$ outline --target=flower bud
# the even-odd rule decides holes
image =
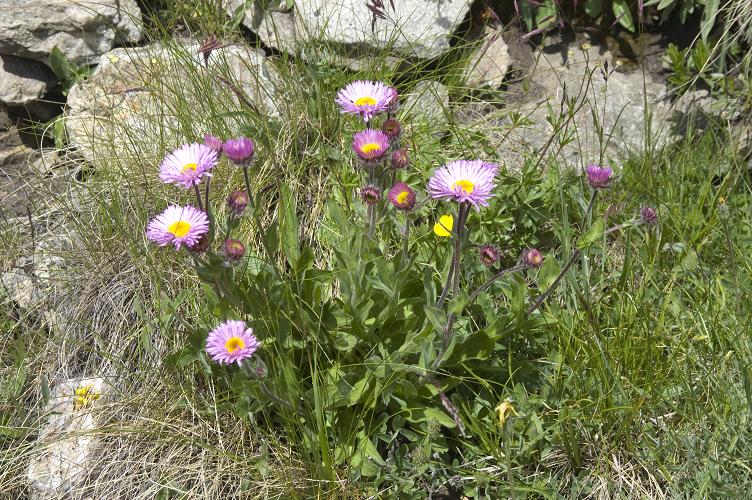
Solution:
[[[245,190],[234,190],[229,196],[227,200],[227,204],[229,209],[231,213],[237,217],[240,217],[245,211],[250,202],[249,196]]]
[[[641,207],[641,221],[645,224],[654,224],[657,220],[657,214],[656,210],[652,207],[648,206]]]
[[[395,119],[391,118],[384,121],[382,125],[382,132],[384,132],[391,141],[399,137],[401,133],[401,126],[400,122]]]
[[[408,211],[414,208],[416,201],[415,191],[406,184],[402,182],[397,182],[388,193],[388,199],[396,209]]]
[[[204,233],[206,234],[201,235],[197,241],[191,246],[187,247],[190,252],[197,253],[202,253],[206,252],[209,248],[209,239],[208,234]]]
[[[406,148],[401,148],[396,150],[392,154],[391,162],[393,168],[398,169],[403,169],[409,167],[409,157]]]
[[[371,205],[378,203],[381,199],[382,195],[381,191],[377,186],[367,185],[361,189],[360,194],[362,199],[366,204]]]
[[[487,266],[490,267],[494,265],[499,261],[500,257],[499,251],[492,245],[488,244],[483,244],[479,249],[479,258],[482,263]]]
[[[238,240],[231,239],[227,239],[224,244],[223,252],[229,263],[234,264],[238,263],[244,256],[246,251],[244,244]]]
[[[594,189],[609,188],[611,179],[613,173],[611,168],[607,167],[602,167],[598,165],[592,164],[586,168],[586,175],[590,186]]]
[[[204,145],[216,152],[221,153],[224,145],[223,141],[217,137],[210,134],[204,134]]]
[[[254,141],[245,137],[241,137],[234,139],[230,139],[225,142],[223,146],[223,152],[229,159],[239,166],[248,166],[252,161],[255,149]]]
[[[523,255],[523,261],[525,265],[532,268],[536,268],[540,267],[543,263],[544,258],[540,251],[534,248],[526,250]]]

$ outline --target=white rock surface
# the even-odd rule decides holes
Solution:
[[[47,66],[36,61],[13,56],[0,54],[0,102],[10,105],[20,106],[41,98],[51,86],[57,82],[55,76]]]
[[[35,451],[33,451],[27,474],[31,489],[31,499],[51,499],[66,498],[69,494],[77,497],[75,490],[89,474],[97,441],[95,432],[98,427],[99,410],[107,400],[111,392],[109,384],[101,377],[73,379],[57,384],[45,409],[47,420],[40,430]]]
[[[119,44],[139,42],[142,34],[142,23],[140,10],[135,0],[1,0],[0,5],[0,53],[33,59],[47,63],[52,48],[57,47],[72,61],[78,64],[87,64],[95,62],[96,58]]]
[[[403,112],[417,122],[428,123],[437,130],[446,124],[446,117],[449,112],[449,93],[447,88],[439,82],[427,80],[418,82],[404,100],[404,107]]]
[[[511,65],[511,60],[506,43],[502,36],[502,29],[485,28],[484,34],[469,61],[466,74],[466,84],[470,87],[488,87],[495,90],[501,86]]]
[[[247,2],[243,0],[227,0],[224,5],[229,15],[234,15],[238,8],[243,8],[243,17],[242,24],[255,33],[263,43],[267,46],[292,54],[296,52],[297,29],[293,10],[287,10],[281,7],[270,10],[263,8],[260,2],[256,1]]]
[[[209,61],[209,69],[205,69],[203,58],[198,52],[199,44],[187,41],[184,45],[169,47],[154,45],[132,49],[116,49],[101,57],[97,68],[90,78],[72,88],[69,94],[66,128],[70,140],[88,162],[107,161],[113,157],[129,154],[149,158],[156,156],[161,145],[157,139],[163,139],[171,148],[178,142],[199,140],[208,129],[209,116],[216,113],[216,102],[234,102],[238,109],[247,109],[248,103],[264,114],[277,114],[278,104],[275,91],[277,78],[276,73],[258,50],[245,46],[232,45],[212,52]],[[227,117],[227,127],[233,129],[233,117]],[[192,110],[192,116],[187,115],[186,110]],[[232,88],[240,91],[241,98]]]
[[[448,49],[451,36],[470,10],[470,0],[398,0],[394,2],[396,11],[392,11],[388,0],[384,1],[388,20],[377,19],[374,30],[372,30],[372,15],[364,0],[299,0],[295,2],[297,19],[306,29],[298,29],[298,36],[307,39],[323,38],[356,49],[361,45],[372,45],[379,49],[390,46],[403,56],[422,58],[435,58]]]

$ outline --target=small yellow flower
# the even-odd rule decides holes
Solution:
[[[452,229],[454,220],[452,214],[447,214],[440,217],[439,221],[435,224],[433,229],[435,234],[440,237],[450,237]]]
[[[722,196],[721,195],[718,199],[718,204],[722,206],[726,204],[726,198]]]
[[[505,423],[508,417],[512,415],[517,416],[517,414],[514,408],[510,399],[506,399],[498,405],[495,409],[498,413],[499,423],[500,427],[503,429]]]
[[[101,397],[101,393],[95,390],[93,384],[76,387],[73,401],[74,399],[74,409],[77,410],[91,406],[92,403]]]

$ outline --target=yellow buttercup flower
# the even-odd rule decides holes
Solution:
[[[435,224],[433,229],[435,234],[440,237],[450,237],[452,229],[454,220],[452,214],[447,214],[440,217],[439,221]]]
[[[100,398],[101,394],[94,388],[93,384],[81,386],[75,389],[74,399],[74,409],[77,410],[91,406],[92,403]]]
[[[517,415],[515,410],[510,399],[506,399],[506,400],[500,403],[495,409],[498,413],[499,425],[503,429],[505,423],[508,417],[512,415]]]

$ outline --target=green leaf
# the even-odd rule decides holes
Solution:
[[[548,254],[543,265],[538,272],[537,277],[537,281],[539,289],[544,290],[548,289],[557,277],[561,269],[559,263],[552,254]]]
[[[424,310],[427,318],[433,326],[437,333],[442,334],[446,325],[447,321],[446,313],[442,310],[432,306],[425,306]]]
[[[59,81],[65,83],[71,80],[73,72],[67,59],[63,52],[56,47],[53,47],[49,57],[49,65],[53,72],[55,74]]]
[[[604,233],[605,220],[602,218],[598,218],[591,226],[586,233],[579,238],[576,245],[577,249],[583,250],[588,248],[597,242],[601,241]]]
[[[677,0],[660,0],[659,4],[658,2],[657,10],[661,11],[667,8],[673,4]]]
[[[612,6],[613,14],[618,18],[621,25],[630,31],[634,31],[635,28],[634,21],[631,11],[628,4],[626,0],[614,0]]]
[[[585,11],[587,15],[593,18],[599,17],[602,12],[603,8],[602,0],[586,0],[584,6]]]
[[[296,206],[295,199],[290,190],[288,184],[282,184],[280,188],[281,202],[281,213],[280,236],[282,240],[282,246],[288,261],[290,265],[294,265],[298,259],[300,253],[299,249],[298,220],[296,214]]]

